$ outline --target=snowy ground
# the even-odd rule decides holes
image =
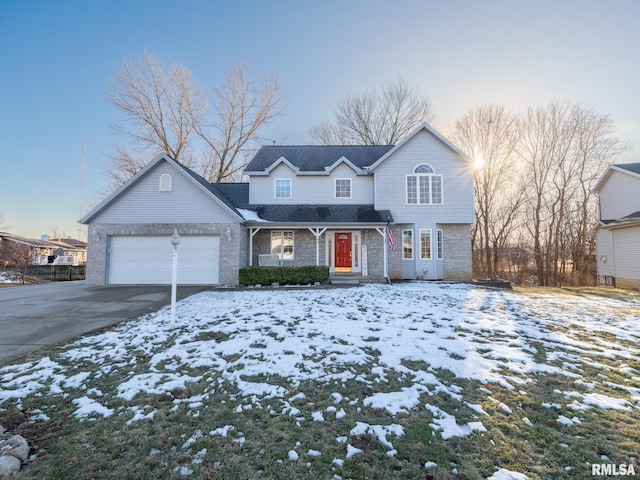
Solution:
[[[443,439],[484,433],[487,415],[481,404],[469,402],[463,389],[441,378],[441,371],[451,372],[455,378],[482,381],[484,397],[525,429],[531,422],[523,413],[493,397],[492,388],[500,387],[524,398],[536,374],[558,375],[570,379],[575,388],[555,391],[547,406],[558,411],[557,423],[568,426],[579,425],[590,410],[640,410],[640,342],[640,304],[605,298],[499,291],[465,285],[408,283],[395,285],[371,285],[347,289],[303,289],[204,292],[178,303],[176,330],[170,330],[168,308],[107,332],[83,338],[65,347],[59,356],[1,368],[0,373],[0,409],[10,403],[20,406],[23,398],[36,395],[69,395],[78,418],[82,420],[118,415],[127,417],[127,424],[152,418],[156,412],[139,399],[142,393],[164,394],[192,383],[204,384],[202,395],[174,401],[173,408],[186,407],[197,417],[210,394],[221,385],[233,385],[237,391],[229,394],[240,412],[251,408],[270,409],[272,415],[293,416],[300,422],[318,422],[340,417],[347,427],[336,441],[346,443],[345,458],[334,458],[337,466],[362,451],[349,443],[349,435],[369,434],[381,443],[390,457],[398,454],[393,442],[405,433],[399,418],[416,408],[429,410],[434,418],[429,428]],[[296,388],[305,380],[337,385],[331,395],[332,407],[304,412],[300,404],[314,402]],[[371,385],[385,385],[391,373],[410,382],[396,392],[383,388],[363,398],[346,398],[339,384],[356,380]],[[188,452],[202,436],[228,436],[241,443],[245,438],[231,423],[208,432],[195,431],[181,448]],[[431,397],[442,394],[477,413],[472,420],[457,418],[457,408],[447,411],[429,402]],[[345,413],[371,409],[387,412],[387,423],[367,424]],[[321,455],[320,451],[297,442],[284,460],[295,462]],[[112,391],[101,391],[94,386],[101,377],[118,375],[121,379]],[[193,465],[181,466],[177,472],[188,476],[207,453],[194,447]],[[610,360],[617,361],[614,383],[609,375],[594,376],[585,374],[585,370],[611,371]],[[495,479],[527,478],[515,472],[496,468]],[[50,413],[44,404],[33,420],[46,422]],[[367,374],[358,373],[351,365],[367,365]],[[425,469],[438,466],[426,461]],[[408,367],[424,363],[428,368]]]
[[[19,277],[16,273],[12,272],[0,272],[0,283],[17,283],[21,282],[20,278]]]

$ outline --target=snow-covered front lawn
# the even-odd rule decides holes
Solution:
[[[590,432],[605,437],[607,428],[634,429],[637,442],[640,410],[640,304],[637,300],[532,291],[501,291],[458,284],[407,283],[342,289],[267,289],[203,292],[177,304],[176,330],[169,330],[169,308],[96,335],[86,336],[40,359],[0,368],[0,410],[15,406],[34,424],[52,422],[63,410],[77,428],[112,430],[111,436],[131,435],[128,455],[138,458],[132,463],[157,475],[160,470],[176,477],[210,478],[321,478],[429,478],[576,478],[588,476],[590,462],[632,464],[634,451],[623,439],[600,447],[580,439]],[[80,450],[48,448],[48,454],[37,457],[30,468],[54,455],[77,455]],[[126,432],[144,430],[140,439]],[[93,452],[100,446],[88,440]]]

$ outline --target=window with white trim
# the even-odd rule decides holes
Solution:
[[[435,174],[434,168],[427,164],[420,164],[415,167],[412,174],[406,175],[406,201],[408,205],[427,204],[443,204],[442,175]]]
[[[413,230],[402,230],[402,235],[403,255],[403,259],[413,259]]]
[[[439,229],[436,230],[437,244],[437,258],[438,260],[443,259],[443,230]]]
[[[281,260],[294,260],[294,235],[293,231],[271,231],[271,255],[278,257]]]
[[[431,259],[431,229],[420,229],[420,259],[427,260]]]
[[[165,173],[160,176],[159,181],[159,191],[164,192],[172,191],[172,179],[171,175]]]
[[[351,179],[335,179],[335,198],[351,198]]]
[[[274,182],[275,198],[291,198],[291,179],[275,179]]]

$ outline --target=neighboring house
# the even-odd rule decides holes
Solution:
[[[70,238],[50,239],[45,239],[46,235],[41,239],[32,239],[19,236],[4,232],[0,232],[0,242],[7,241],[27,246],[32,250],[33,258],[33,264],[44,265],[48,264],[63,265],[77,265],[86,263],[86,243],[82,241]]]
[[[611,165],[595,185],[593,191],[599,195],[600,218],[595,230],[598,283],[608,285],[625,288],[640,288],[640,163]]]
[[[184,284],[238,284],[238,269],[253,265],[328,265],[332,274],[373,278],[471,280],[471,226],[474,221],[474,197],[471,161],[427,124],[422,124],[395,146],[265,146],[260,149],[244,170],[250,182],[212,184],[166,155],[160,155],[79,221],[89,225],[87,282],[91,284],[169,284],[171,276],[171,246],[169,237],[176,228],[181,237],[178,253],[178,282]],[[392,227],[395,250],[388,249],[387,223]]]

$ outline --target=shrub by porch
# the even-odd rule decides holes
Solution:
[[[252,266],[243,268],[239,272],[239,282],[244,285],[258,285],[256,284],[269,285],[274,283],[285,284],[306,284],[318,282],[323,283],[329,279],[329,266],[284,266],[280,267],[262,266]]]

